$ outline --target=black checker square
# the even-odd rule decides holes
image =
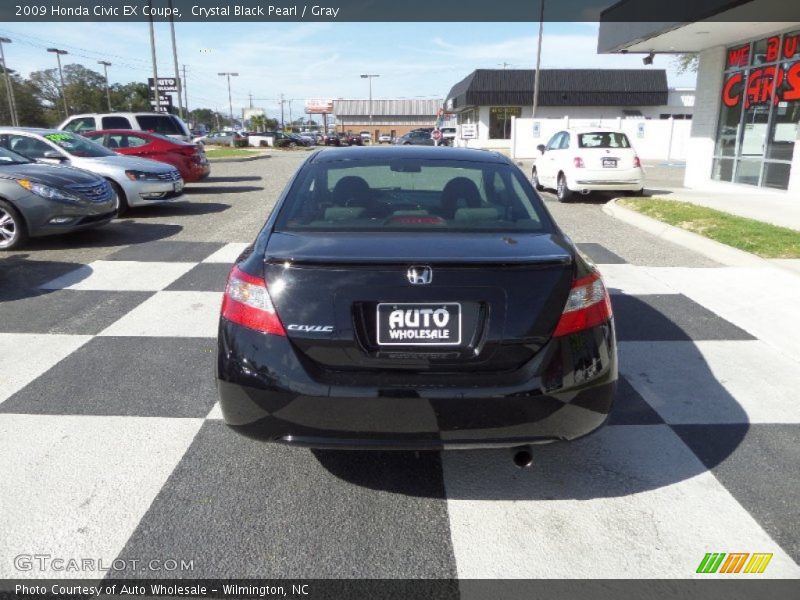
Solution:
[[[215,354],[215,340],[202,338],[96,337],[64,359],[1,404],[0,413],[158,417],[185,417],[204,418],[217,400],[214,376]]]
[[[593,243],[576,243],[577,247],[585,254],[596,264],[627,264],[627,261],[618,255],[609,250],[601,244]]]
[[[168,291],[193,291],[224,292],[231,266],[225,263],[200,263],[172,283],[165,289]]]

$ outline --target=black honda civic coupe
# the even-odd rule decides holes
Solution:
[[[477,150],[409,146],[320,150],[309,157],[295,173],[255,241],[244,251],[230,272],[219,323],[217,375],[221,408],[227,424],[243,434],[260,439],[319,448],[426,449],[516,446],[579,438],[603,425],[611,408],[617,380],[617,352],[610,300],[599,272],[560,229],[523,173],[503,155]]]

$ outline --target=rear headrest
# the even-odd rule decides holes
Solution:
[[[454,220],[459,221],[484,221],[497,220],[499,215],[497,208],[488,207],[484,208],[461,208],[457,209],[454,216]]]
[[[338,206],[327,208],[324,213],[324,221],[341,221],[355,219],[359,218],[364,213],[365,209],[364,207],[343,207]]]

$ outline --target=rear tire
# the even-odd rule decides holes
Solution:
[[[17,249],[26,243],[29,237],[26,224],[20,213],[9,203],[0,199],[0,251],[5,251]]]
[[[556,194],[558,201],[562,203],[566,203],[570,201],[573,197],[573,192],[569,188],[565,177],[562,172],[558,177],[558,181],[557,185]]]
[[[534,166],[532,170],[531,180],[532,184],[537,191],[543,191],[545,187],[541,185],[539,180],[537,170]]]
[[[123,216],[130,208],[124,191],[119,184],[112,180],[108,180],[117,199],[116,208],[116,213],[117,217]]]

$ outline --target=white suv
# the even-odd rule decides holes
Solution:
[[[547,145],[538,145],[541,155],[537,157],[532,172],[532,182],[538,191],[546,187],[555,189],[559,202],[568,202],[577,191],[584,194],[594,191],[624,191],[636,194],[643,192],[644,174],[640,161],[627,136],[622,131],[596,129],[573,129],[560,131],[551,138]]]
[[[145,112],[115,112],[111,113],[97,113],[73,115],[69,117],[59,125],[58,129],[80,134],[87,131],[114,129],[136,130],[157,133],[186,142],[192,142],[192,136],[188,127],[179,117],[167,113]]]

